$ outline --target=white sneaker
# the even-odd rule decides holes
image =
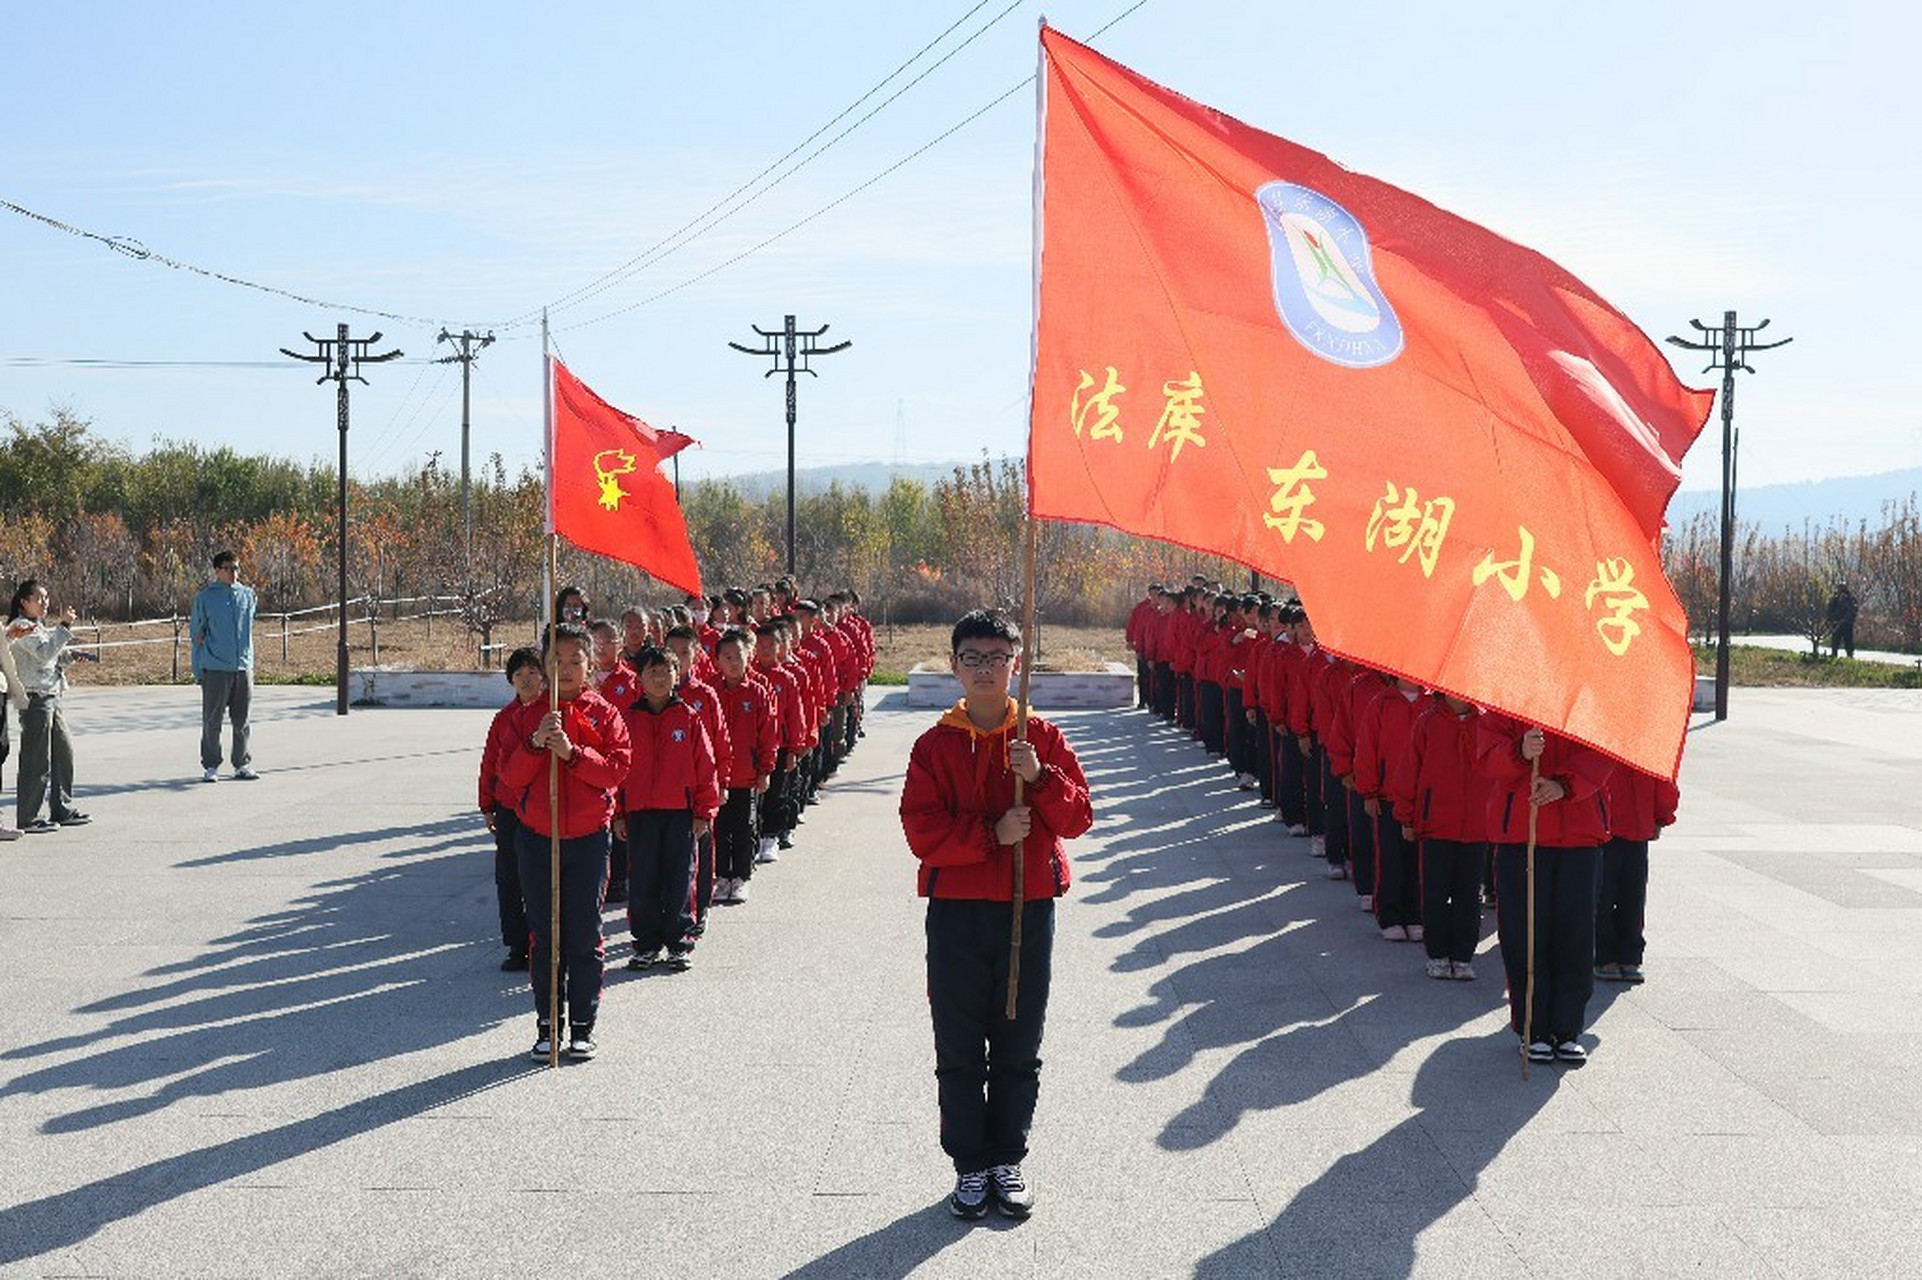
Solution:
[[[1381,927],[1380,933],[1384,940],[1404,942],[1409,940],[1407,929],[1399,925],[1390,925]]]
[[[1410,924],[1406,929],[1408,940],[1412,941],[1419,942],[1424,940],[1424,927],[1420,924]]]
[[[748,900],[748,881],[744,879],[734,879],[731,885],[731,895],[729,901],[734,904],[745,904]]]
[[[1288,835],[1295,837],[1302,837],[1308,835],[1308,831],[1304,824],[1298,823],[1293,823],[1288,826]]]
[[[218,777],[217,766],[204,769],[201,779],[202,783],[212,783],[218,781]]]
[[[1325,836],[1318,835],[1310,837],[1310,856],[1321,858],[1326,858],[1326,851]]]
[[[233,773],[234,779],[248,781],[257,780],[259,776],[250,765],[241,767]]]
[[[1362,894],[1358,896],[1358,904],[1361,911],[1368,912],[1373,912],[1374,908],[1374,896],[1370,894]]]
[[[757,864],[765,864],[777,862],[779,859],[778,844],[773,838],[763,838],[760,843],[755,860]]]
[[[4,842],[16,840],[22,838],[22,832],[4,819],[0,819],[0,842]]]
[[[1349,878],[1349,868],[1344,864],[1329,864],[1324,874],[1329,880],[1345,880]]]
[[[1476,975],[1470,962],[1454,962],[1451,967],[1451,976],[1454,980],[1463,981],[1472,981],[1476,979]]]
[[[1451,979],[1453,975],[1453,965],[1447,959],[1428,959],[1426,966],[1426,976],[1432,979]]]

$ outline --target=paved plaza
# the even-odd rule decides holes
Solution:
[[[1354,902],[1194,745],[1138,712],[1060,714],[1096,795],[1097,826],[1072,848],[1079,879],[1062,912],[1031,1174],[1040,1202],[1030,1223],[958,1224],[945,1212],[913,870],[894,812],[909,743],[933,717],[878,689],[866,738],[783,861],[756,874],[749,905],[721,908],[689,974],[629,974],[614,914],[599,1061],[548,1071],[526,1061],[534,1023],[523,976],[499,973],[489,839],[471,805],[486,712],[364,709],[339,719],[326,689],[261,689],[256,702],[257,783],[198,783],[196,689],[77,690],[69,700],[88,826],[0,847],[0,1275],[137,1277],[630,1275],[639,1277],[1922,1276],[1922,692],[1735,690],[1729,723],[1698,724],[1687,747],[1680,823],[1654,847],[1648,985],[1597,992],[1586,1068],[1520,1071],[1492,952],[1472,984],[1425,980],[1419,947],[1382,942]]]

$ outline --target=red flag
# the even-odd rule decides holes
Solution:
[[[1324,643],[1354,658],[1556,729],[1652,773],[1674,775],[1692,691],[1693,663],[1680,606],[1662,574],[1656,547],[1663,513],[1713,396],[1683,388],[1645,334],[1555,263],[1407,193],[1186,99],[1047,29],[1044,34],[1038,305],[1029,461],[1034,515],[1097,522],[1230,558],[1296,584]]]
[[[660,464],[695,441],[679,432],[658,430],[607,403],[569,372],[559,359],[552,358],[552,405],[548,460],[548,530],[563,535],[577,547],[635,565],[661,581],[694,595],[701,592],[699,571],[671,481],[659,471]]]

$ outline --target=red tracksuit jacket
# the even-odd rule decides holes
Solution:
[[[620,712],[591,689],[561,703],[563,730],[574,746],[574,755],[559,767],[559,834],[564,840],[585,836],[607,826],[614,812],[614,794],[628,775],[632,755],[627,728]],[[531,703],[507,707],[510,747],[505,749],[500,768],[501,794],[509,798],[521,822],[542,836],[555,834],[550,818],[548,750],[533,747],[529,739],[550,707],[544,696]]]
[[[1675,822],[1679,801],[1679,790],[1674,782],[1658,778],[1618,763],[1605,785],[1611,836],[1628,840],[1645,841],[1656,839],[1661,829]]]
[[[1390,771],[1388,789],[1398,823],[1414,829],[1418,838],[1478,843],[1487,839],[1487,817],[1492,783],[1476,766],[1479,735],[1478,714],[1472,707],[1458,717],[1436,696],[1415,720],[1407,743]]]
[[[1007,764],[1017,718],[1011,702],[1004,723],[988,734],[975,728],[959,702],[913,744],[899,809],[909,848],[921,862],[917,890],[922,897],[1007,901],[1012,899],[1012,848],[997,843],[992,827],[1013,804],[1015,776]],[[1024,897],[1031,900],[1063,896],[1071,882],[1071,867],[1062,841],[1086,833],[1094,820],[1086,781],[1075,754],[1055,725],[1031,715],[1027,731],[1043,770],[1039,781],[1026,789],[1025,802],[1031,807],[1033,822],[1023,850]]]
[[[727,726],[730,753],[721,770],[723,784],[729,788],[752,787],[760,777],[771,775],[775,771],[779,731],[773,686],[751,674],[732,687],[724,682],[715,690]]]
[[[1539,807],[1537,825],[1537,847],[1545,848],[1599,847],[1609,836],[1609,819],[1605,785],[1615,763],[1603,755],[1547,730],[1540,762],[1540,776],[1561,782],[1566,792],[1564,799]],[[1512,844],[1524,843],[1528,836],[1531,765],[1520,755],[1520,741],[1529,725],[1492,710],[1479,716],[1477,765],[1493,782],[1488,813],[1488,835],[1492,842]]]
[[[697,819],[712,820],[721,806],[719,775],[714,746],[699,715],[676,695],[659,711],[651,710],[643,699],[624,713],[632,743],[632,765],[624,780],[623,797],[625,811],[662,810],[689,811]]]

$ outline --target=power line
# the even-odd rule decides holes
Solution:
[[[576,305],[617,286],[703,236],[760,200],[763,196],[850,135],[976,41],[1021,4],[1024,0],[1012,0],[983,26],[865,114],[739,203],[710,218],[838,122],[937,44],[989,1],[984,0],[838,115],[749,180],[635,258],[548,306],[552,312]],[[511,323],[528,324],[528,315]]]
[[[930,140],[847,192],[756,244],[691,277],[630,304],[571,325],[559,326],[557,330],[563,332],[586,327],[629,313],[694,285],[756,254],[806,226],[874,186],[1010,98],[1033,84],[1036,76],[1030,74]],[[1090,40],[1096,38],[1145,5],[1149,0],[1136,1],[1091,35]]]
[[[214,270],[158,253],[132,237],[108,235],[79,227],[0,198],[0,208],[75,236],[96,241],[117,252],[132,258],[195,274],[221,282],[274,295],[326,310],[344,311],[404,322],[433,326],[441,321],[319,299]]]
[[[293,362],[285,360],[268,361],[220,360],[139,360],[98,358],[0,357],[0,367],[67,367],[89,369],[210,368],[239,368],[284,369],[291,367]],[[435,363],[429,359],[401,359],[393,363],[404,365],[427,365]]]

